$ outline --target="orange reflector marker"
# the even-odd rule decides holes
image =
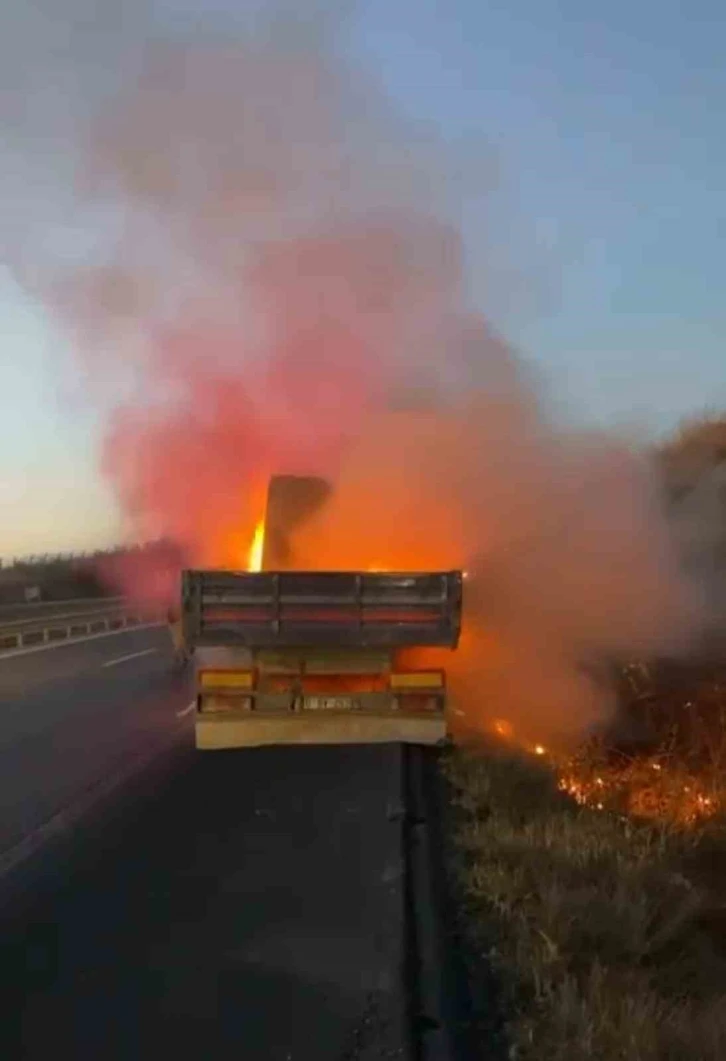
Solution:
[[[233,688],[252,689],[254,685],[254,671],[218,670],[201,670],[199,674],[199,688],[204,689],[229,689]]]
[[[436,689],[444,687],[444,672],[437,670],[391,673],[390,678],[390,689]]]

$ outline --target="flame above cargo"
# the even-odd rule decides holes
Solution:
[[[262,518],[256,525],[251,545],[248,553],[247,562],[247,570],[251,572],[262,572],[265,536],[265,522]]]

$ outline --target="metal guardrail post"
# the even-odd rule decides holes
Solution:
[[[139,609],[131,609],[117,614],[87,618],[80,622],[73,622],[71,616],[66,623],[59,623],[57,617],[48,616],[46,620],[39,618],[38,622],[32,624],[34,628],[29,630],[9,630],[6,626],[5,633],[0,622],[0,659],[3,653],[37,645],[43,645],[51,643],[69,643],[99,634],[128,629],[145,623],[160,624],[163,620],[162,614],[151,609],[146,613]]]

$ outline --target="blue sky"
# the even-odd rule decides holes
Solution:
[[[707,407],[726,408],[726,135],[726,7],[718,0],[692,0],[691,4],[580,0],[479,0],[360,0],[347,32],[348,48],[410,116],[420,122],[421,135],[443,137],[481,160],[483,194],[479,203],[469,196],[462,208],[473,295],[503,331],[546,374],[552,394],[571,416],[600,423],[638,425],[649,431],[665,430],[682,416]],[[68,344],[8,276],[0,272],[0,310],[3,322],[0,374],[3,414],[0,424],[0,557],[42,549],[92,546],[111,540],[117,532],[113,499],[95,471],[96,424],[77,402],[68,402],[68,379],[61,371]]]
[[[497,252],[521,277],[486,306],[514,341],[552,373],[553,387],[585,415],[609,422],[642,418],[654,430],[705,404],[726,405],[726,301],[723,294],[726,277],[726,7],[717,0],[689,4],[582,0],[508,0],[496,3],[373,0],[366,8],[364,47],[394,95],[415,115],[426,115],[451,137],[481,137],[497,154],[506,203],[496,232],[488,234],[485,257]]]

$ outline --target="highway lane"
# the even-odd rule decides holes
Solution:
[[[152,647],[156,648],[158,653],[157,664],[164,660],[167,665],[170,661],[169,652],[171,643],[166,627],[157,626],[113,631],[71,642],[59,642],[50,646],[40,645],[0,654],[0,706],[17,705],[24,695],[43,688],[49,689],[66,680],[82,680],[105,669],[103,665],[114,659]],[[0,733],[2,730],[2,722],[0,717]],[[133,667],[128,673],[135,672]]]
[[[0,923],[1,1055],[4,1059],[67,1056],[76,1059],[243,1058],[247,1061],[364,1061],[405,1056],[406,1016],[401,752],[396,746],[351,748],[279,748],[197,754],[191,746],[191,714],[179,718],[191,698],[187,680],[173,674],[164,630],[129,633],[0,662],[0,783],[3,797],[2,844],[10,845],[153,740],[167,749],[165,769],[126,786],[107,819],[77,828],[60,848],[50,850],[42,883],[23,886],[6,903]]]
[[[101,780],[124,768],[133,757],[166,740],[170,740],[180,724],[177,716],[191,700],[190,684],[173,673],[168,637],[165,630],[148,629],[131,631],[0,660],[0,857]]]
[[[393,813],[399,798],[398,749],[372,748],[295,748],[213,753],[190,757],[85,849],[81,845],[63,861],[56,890],[14,918],[2,936],[1,986],[6,1015],[3,1058],[146,1059],[165,1057],[245,1061],[362,1061],[406,1056],[401,828]]]

